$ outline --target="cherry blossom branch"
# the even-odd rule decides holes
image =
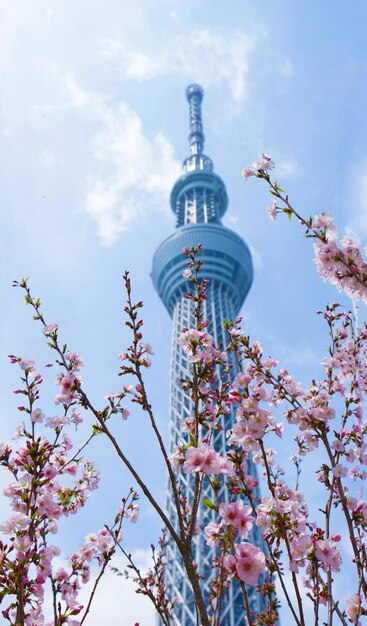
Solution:
[[[256,351],[252,351],[247,340],[247,343],[241,343],[245,346],[245,358],[250,358],[256,365],[256,369],[267,382],[271,382],[277,390],[282,399],[288,399],[291,404],[301,406],[291,393],[289,393],[285,387],[279,384],[279,380],[272,376],[268,370],[264,370],[260,359],[258,356]],[[264,449],[262,449],[262,454],[264,465],[266,468],[268,476],[268,483],[272,491],[272,486],[276,484],[270,475],[270,471],[267,462],[266,454]],[[241,362],[237,348],[236,348],[238,340],[234,341],[232,335],[231,337],[232,349],[234,349],[238,365],[241,366]],[[335,460],[332,464],[332,468],[335,472],[338,461],[339,453],[335,452]],[[336,610],[336,606],[334,601],[332,601],[332,610]],[[331,612],[330,608],[331,604],[329,598],[329,622]],[[318,436],[322,435],[320,430],[318,427]],[[326,537],[330,536],[326,528]],[[243,336],[238,338],[242,342]],[[258,444],[262,445],[261,438]],[[331,575],[329,574],[329,581],[331,581]],[[329,590],[330,588],[330,582],[329,584]],[[340,610],[338,614],[339,617]]]
[[[296,595],[297,602],[299,611],[299,622],[300,626],[305,626],[304,614],[303,611],[303,605],[297,579],[295,573],[292,571],[291,573],[292,581]],[[264,447],[263,441],[260,438],[259,443],[261,450],[266,472],[268,485],[273,497],[277,497],[273,486],[274,484]],[[290,561],[292,557],[289,542],[286,532],[285,531],[282,538],[286,546],[287,551]]]
[[[308,220],[302,217],[289,201],[289,197],[281,188],[276,181],[272,181],[269,172],[275,165],[270,155],[263,153],[262,159],[258,162],[244,168],[243,173],[245,180],[252,176],[262,179],[268,184],[270,193],[275,199],[267,211],[274,221],[278,213],[285,213],[290,220],[293,214],[302,226],[306,227],[306,236],[316,240],[316,262],[319,272],[323,279],[337,286],[338,290],[343,290],[352,298],[362,299],[367,304],[367,266],[357,245],[349,238],[345,238],[343,242],[344,250],[336,244],[336,230],[330,215],[322,214]],[[277,200],[281,201],[284,206],[278,207]]]
[[[141,320],[137,321],[136,307],[141,304],[133,305],[131,298],[131,282],[127,271],[123,276],[127,297],[127,306],[125,310],[130,320],[128,324],[132,331],[133,335],[133,355],[132,359],[133,365],[133,369],[132,373],[137,377],[139,384],[139,390],[140,396],[138,400],[142,407],[148,414],[151,424],[167,469],[171,488],[173,493],[176,511],[177,513],[181,537],[183,538],[184,534],[184,529],[182,515],[175,477],[162,437],[155,420],[151,405],[149,402],[141,369],[141,360],[140,351],[138,347],[142,337],[140,329],[142,324]]]
[[[136,574],[133,578],[126,570],[123,574],[115,568],[112,570],[121,575],[125,575],[125,577],[131,579],[139,585],[136,592],[144,594],[149,598],[160,617],[164,626],[170,626],[172,617],[172,610],[169,602],[166,596],[166,591],[164,581],[164,571],[165,567],[164,556],[164,551],[167,544],[165,537],[165,531],[163,531],[162,536],[159,543],[161,548],[157,558],[155,555],[155,548],[152,544],[153,572],[150,572],[144,577],[139,568],[134,562],[131,554],[127,552],[119,541],[118,546],[124,556],[129,563],[128,567]]]
[[[103,564],[98,575],[95,580],[92,590],[90,594],[88,602],[83,615],[80,621],[81,626],[83,624],[90,611],[92,603],[94,599],[97,588],[99,584],[112,557],[113,553],[112,553],[105,556]]]
[[[138,473],[129,461],[118,444],[116,439],[106,425],[108,414],[108,409],[99,412],[92,404],[87,395],[76,377],[73,381],[74,391],[83,407],[88,408],[97,420],[100,430],[108,437],[118,456],[130,472],[146,497],[161,519],[168,530],[173,540],[176,544],[182,557],[188,577],[192,586],[200,617],[202,626],[209,626],[209,622],[205,604],[199,582],[197,573],[192,560],[191,547],[176,532],[170,521],[143,481]],[[18,286],[25,290],[26,294],[25,299],[27,304],[32,306],[36,314],[33,318],[40,321],[51,340],[49,343],[50,347],[56,351],[60,358],[59,364],[69,372],[70,367],[65,357],[66,351],[66,345],[61,348],[58,342],[57,332],[46,323],[40,309],[41,304],[39,299],[35,300],[32,296],[26,280],[20,282],[14,281],[14,286]]]
[[[304,390],[284,368],[275,373],[276,362],[269,357],[263,359],[261,345],[244,337],[237,323],[227,325],[231,341],[226,349],[216,346],[202,315],[206,282],[199,283],[197,274],[201,264],[194,259],[199,249],[188,250],[189,262],[184,274],[193,282],[196,291],[188,296],[195,304],[193,329],[182,329],[180,344],[191,366],[191,375],[181,382],[185,393],[190,394],[192,415],[185,419],[186,444],[181,442],[169,458],[157,426],[144,383],[143,368],[150,366],[148,344],[143,344],[137,312],[140,303],[132,304],[129,277],[125,275],[128,291],[127,315],[133,338],[127,357],[130,364],[122,366],[121,372],[135,376],[138,383],[133,392],[125,386],[121,393],[109,396],[109,405],[99,412],[91,403],[81,384],[76,355],[72,355],[59,344],[56,325],[46,325],[40,310],[40,303],[32,298],[25,280],[19,285],[26,290],[26,302],[32,305],[62,369],[57,379],[62,392],[58,399],[65,407],[65,420],[73,420],[66,412],[77,401],[96,417],[93,435],[99,432],[106,434],[121,460],[129,470],[168,530],[177,546],[194,593],[198,622],[203,626],[220,623],[221,594],[234,578],[242,588],[249,626],[275,624],[278,606],[271,577],[276,571],[295,624],[305,626],[298,568],[307,566],[305,581],[309,597],[313,603],[315,626],[323,619],[331,626],[336,615],[344,626],[347,619],[355,624],[367,611],[360,594],[366,595],[367,554],[363,544],[367,518],[367,506],[362,497],[359,502],[347,492],[348,483],[343,480],[348,471],[341,462],[351,463],[350,478],[363,480],[366,475],[362,465],[367,463],[365,437],[367,429],[362,420],[362,404],[367,388],[367,328],[357,329],[348,314],[338,312],[336,304],[328,307],[324,317],[328,320],[331,342],[328,358],[324,360],[324,378]],[[169,475],[177,513],[178,531],[120,447],[108,424],[114,413],[129,414],[120,404],[127,393],[147,412]],[[345,614],[334,597],[333,572],[339,571],[342,551],[335,545],[342,537],[330,533],[333,507],[342,509],[353,551],[358,578],[358,593],[348,600]],[[328,492],[321,526],[311,521],[303,496],[298,490],[301,459],[320,443],[326,459],[316,475]],[[211,487],[215,503],[208,498],[203,504],[216,512],[204,530],[208,544],[218,551],[213,566],[209,606],[204,600],[200,573],[193,562],[192,547],[194,532],[199,532],[197,518],[205,481]],[[273,450],[265,447],[266,437],[272,433],[281,436],[283,427],[265,406],[272,407],[280,402],[285,404],[284,418],[298,431],[295,440],[298,452],[293,458],[297,472],[296,489],[288,487],[282,467],[274,465]],[[307,236],[314,237],[324,263],[323,249],[335,241],[332,223],[324,216],[314,221],[303,221]],[[267,173],[270,157],[263,154],[263,161],[252,168],[251,174],[266,179],[275,198],[274,213],[284,212],[301,219],[278,186],[274,193],[274,185]],[[267,602],[267,611],[252,615],[246,585],[254,585],[265,570],[271,575],[258,586]],[[214,448],[215,434],[223,429],[220,420],[235,409],[236,418],[227,432],[228,448],[222,456]],[[33,405],[38,383],[28,382],[25,374],[26,394],[31,404],[25,409],[31,417],[32,433],[27,435],[32,446],[36,446],[35,423],[40,417]],[[329,273],[348,293],[359,284],[336,256],[337,274]],[[255,477],[246,465],[253,462],[263,466],[269,495],[260,498]],[[282,554],[287,555],[297,602],[293,605],[285,584]],[[269,552],[245,540],[255,522],[262,532]],[[349,268],[363,270],[360,260],[353,252],[353,246],[346,244],[342,252]],[[176,473],[193,473],[194,493],[189,501]],[[41,460],[34,468],[30,500],[37,499],[36,483],[46,464]],[[153,559],[155,584],[160,585],[159,561]],[[62,446],[62,425],[56,435],[54,446]],[[68,511],[69,493],[61,491],[64,509]],[[73,470],[74,457],[64,461],[64,469]],[[71,606],[63,611],[59,608],[59,622],[67,616]],[[336,413],[333,404],[338,408],[338,425],[331,429]],[[35,531],[32,521],[27,530],[29,538]],[[284,205],[281,209],[276,203],[281,197]],[[169,624],[162,599],[161,609]],[[340,397],[345,404],[340,412]],[[232,365],[236,376],[229,374]],[[226,366],[230,352],[234,355]],[[56,594],[61,584],[55,583]],[[331,255],[336,253],[333,243]]]
[[[146,497],[170,532],[175,542],[180,545],[180,540],[169,520],[162,509],[152,495],[148,488],[142,480],[137,472],[121,449],[116,439],[108,429],[105,422],[106,412],[97,410],[92,404],[87,395],[76,380],[75,383],[75,388],[82,406],[89,409],[97,420],[102,432],[108,437],[117,454],[134,478]],[[48,326],[40,309],[40,300],[32,297],[27,281],[23,280],[19,283],[13,283],[23,288],[26,292],[26,303],[31,305],[36,312],[35,319],[40,321],[44,328]],[[68,372],[69,366],[65,358],[66,346],[62,349],[59,345],[56,333],[52,333],[51,338],[50,347],[54,349],[61,359],[60,363]]]
[[[367,598],[367,582],[364,576],[364,569],[366,569],[366,552],[362,545],[362,554],[363,558],[361,563],[360,551],[357,545],[354,534],[352,521],[350,516],[346,497],[340,478],[336,478],[335,480],[339,497],[341,502],[343,511],[348,527],[350,541],[353,549],[354,557],[358,572],[360,586],[363,591],[365,598]],[[321,433],[321,438],[325,446],[331,464],[332,470],[336,466],[330,446],[325,433]]]
[[[127,497],[122,500],[123,504],[120,508],[119,515],[115,518],[115,523],[112,528],[105,526],[113,542],[108,551],[102,554],[103,562],[99,573],[94,582],[92,590],[90,594],[88,602],[81,619],[80,624],[82,625],[90,611],[95,595],[98,586],[116,550],[116,546],[120,547],[119,536],[120,538],[123,519],[128,516],[130,511],[133,510],[134,504],[138,497],[132,488],[131,488]]]

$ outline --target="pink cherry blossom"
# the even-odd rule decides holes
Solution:
[[[52,323],[47,325],[46,326],[44,329],[44,333],[47,337],[48,336],[58,331],[58,324],[56,323]]]
[[[236,572],[239,579],[253,586],[257,581],[259,576],[265,569],[265,556],[261,549],[247,542],[243,542],[235,545],[235,562]]]
[[[135,505],[132,505],[131,510],[130,516],[130,520],[132,523],[136,523],[138,521],[139,511],[139,506]]]
[[[351,622],[356,626],[361,626],[361,621],[356,621],[358,616],[360,615],[361,605],[361,598],[359,594],[355,593],[347,600],[346,605],[346,613],[349,620]]]
[[[317,540],[315,547],[315,555],[317,559],[321,561],[327,569],[330,567],[332,571],[336,572],[340,571],[341,557],[339,550],[332,539],[325,540]]]
[[[207,537],[207,542],[206,542],[208,546],[212,547],[217,544],[220,539],[222,526],[223,526],[223,522],[218,523],[214,522],[210,522],[204,529],[205,534]]]
[[[277,203],[276,198],[272,203],[267,209],[267,212],[269,216],[272,221],[276,221],[275,220],[277,216]]]
[[[219,512],[224,522],[228,524],[232,524],[238,531],[242,539],[247,538],[249,532],[253,526],[254,517],[250,515],[251,511],[251,507],[247,505],[246,506],[241,498],[231,503],[222,503],[219,507]]]
[[[201,471],[205,474],[219,474],[221,470],[220,456],[216,451],[207,444],[201,443],[197,448],[189,447],[186,453],[186,459],[183,465],[183,470],[188,473]]]
[[[37,408],[38,409],[34,409],[31,414],[31,421],[34,423],[39,422],[37,423],[41,423],[44,421],[45,415],[42,411],[41,409]]]

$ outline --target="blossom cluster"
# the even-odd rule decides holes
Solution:
[[[7,540],[0,543],[0,602],[4,602],[3,617],[11,624],[44,625],[43,607],[45,583],[50,580],[56,606],[53,626],[77,626],[84,621],[78,599],[79,590],[90,578],[92,560],[96,558],[102,574],[117,546],[122,549],[139,590],[151,599],[165,626],[171,626],[177,599],[168,598],[165,571],[167,540],[161,541],[159,554],[153,553],[153,568],[143,576],[121,544],[121,526],[124,516],[135,522],[139,514],[135,494],[124,501],[113,526],[87,536],[85,543],[69,559],[69,567],[54,568],[54,558],[60,551],[48,538],[57,531],[59,519],[79,511],[100,479],[92,463],[71,452],[73,446],[67,427],[77,428],[81,420],[76,404],[89,408],[97,421],[92,434],[104,432],[160,517],[172,542],[176,543],[193,592],[201,624],[220,623],[221,596],[235,580],[241,590],[248,623],[263,626],[278,624],[278,605],[273,576],[277,576],[295,624],[306,626],[301,587],[313,606],[316,624],[324,620],[330,626],[337,617],[342,625],[360,626],[362,616],[367,615],[367,505],[362,488],[367,475],[367,424],[363,417],[367,380],[367,325],[358,327],[353,315],[333,302],[322,314],[331,340],[320,379],[303,386],[273,358],[264,355],[261,345],[243,333],[240,319],[225,324],[229,344],[217,346],[204,313],[207,281],[198,281],[200,246],[186,251],[188,262],[184,275],[190,282],[191,291],[186,295],[192,306],[194,327],[181,329],[180,348],[190,370],[181,382],[190,409],[182,418],[181,435],[170,455],[158,430],[141,373],[150,365],[151,345],[144,342],[138,312],[143,303],[132,304],[130,278],[125,273],[127,324],[134,336],[131,346],[119,354],[120,374],[135,377],[135,385],[125,384],[118,394],[107,394],[108,405],[101,411],[95,410],[82,387],[80,356],[58,346],[58,324],[45,324],[37,301],[33,301],[25,282],[26,300],[33,305],[50,347],[57,352],[61,369],[56,381],[60,391],[54,401],[64,412],[56,417],[47,417],[39,406],[39,388],[42,380],[33,363],[11,355],[11,361],[21,367],[23,386],[15,392],[26,397],[28,404],[18,408],[27,414],[29,425],[21,424],[12,442],[0,444],[0,463],[12,473],[12,482],[4,491],[13,513],[0,527]],[[361,253],[349,238],[338,247],[333,219],[323,214],[307,221],[299,216],[268,173],[275,164],[266,152],[260,161],[244,169],[244,177],[255,176],[267,180],[275,199],[268,212],[273,219],[280,212],[296,216],[315,242],[316,263],[322,276],[353,297],[363,298],[367,273]],[[139,405],[148,416],[167,467],[177,519],[166,515],[126,456],[109,428],[109,419],[117,412],[125,420],[129,414],[126,399]],[[324,502],[319,511],[310,511],[300,487],[303,463],[316,463],[314,477],[324,494]],[[193,561],[193,543],[197,538],[213,549],[209,604],[204,603],[200,566]],[[295,484],[276,460],[275,443],[286,432],[294,441],[290,459],[295,469]],[[336,596],[334,580],[350,560],[348,572],[353,569],[355,592],[346,601]],[[248,584],[266,598],[266,610],[255,615],[248,596]],[[257,467],[263,477],[263,496],[258,489]],[[352,557],[346,558],[345,544],[349,545]],[[288,589],[290,579],[294,588],[294,595]],[[192,490],[190,497],[184,484]]]
[[[194,420],[183,420],[183,432],[189,433],[189,444],[179,442],[171,459],[177,472],[198,474],[213,485],[214,502],[207,504],[217,512],[218,519],[207,524],[204,529],[208,545],[221,551],[224,557],[214,565],[221,566],[221,575],[227,583],[233,577],[253,586],[268,566],[282,576],[281,555],[288,560],[290,571],[295,575],[304,569],[303,584],[319,607],[330,602],[330,585],[326,582],[331,572],[338,573],[342,566],[342,542],[351,541],[357,566],[357,579],[362,588],[366,581],[367,562],[363,537],[367,526],[367,506],[361,495],[357,498],[352,495],[345,480],[362,481],[366,478],[367,446],[364,442],[367,426],[361,417],[367,378],[367,327],[356,328],[351,314],[343,312],[337,303],[327,306],[324,317],[331,330],[332,343],[328,357],[323,362],[325,377],[304,389],[285,368],[278,368],[278,363],[270,357],[264,357],[260,344],[243,335],[238,323],[228,325],[230,347],[243,366],[228,386],[224,369],[228,364],[228,357],[217,360],[224,350],[217,347],[206,329],[183,329],[180,344],[196,371],[200,408],[198,415],[205,428],[204,433],[193,429]],[[265,447],[266,438],[272,433],[281,438],[285,424],[278,421],[270,409],[284,404],[284,420],[295,428],[296,453],[291,457],[298,469],[304,457],[317,447],[323,446],[327,458],[315,475],[326,488],[330,504],[324,526],[321,519],[311,519],[303,494],[285,482],[283,469],[274,463],[274,449]],[[234,409],[235,423],[227,432],[228,447],[225,456],[214,448],[212,434],[219,426],[217,414],[229,414]],[[257,481],[247,470],[247,462],[251,460],[261,466],[270,492],[259,499],[256,490]],[[331,505],[341,508],[346,518],[345,535],[330,532]],[[266,544],[266,551],[246,540],[254,525],[260,529]],[[353,596],[346,605],[345,616],[350,619],[357,606]],[[221,367],[222,394],[215,386],[217,367]],[[358,603],[358,616],[365,611],[365,603]],[[226,499],[216,500],[218,492],[227,494]],[[200,376],[206,377],[212,383],[201,382]],[[219,484],[226,484],[227,491],[220,490]],[[344,414],[340,408],[345,403]]]
[[[242,174],[245,180],[252,176],[257,176],[262,173],[265,173],[274,168],[275,164],[270,155],[266,153],[262,153],[262,157],[259,162],[255,162],[248,166],[243,169]]]
[[[350,298],[360,300],[367,304],[367,264],[364,259],[360,248],[351,236],[345,236],[341,241],[339,245],[337,241],[337,231],[333,222],[331,215],[323,213],[324,214],[317,215],[313,223],[313,231],[320,236],[315,238],[315,263],[321,277],[326,281],[336,286],[339,291],[344,291]]]
[[[263,153],[262,158],[258,163],[254,163],[244,168],[242,173],[245,180],[252,176],[262,178],[269,186],[269,190],[273,198],[272,204],[266,209],[270,217],[274,222],[278,213],[285,213],[289,219],[294,215],[301,225],[306,228],[306,236],[314,239],[315,256],[314,260],[319,273],[323,280],[336,286],[338,290],[346,293],[350,298],[367,303],[367,265],[359,245],[351,236],[344,236],[340,242],[337,241],[337,231],[332,216],[327,213],[321,213],[307,220],[296,211],[290,203],[288,196],[283,191],[276,181],[271,180],[269,172],[275,165],[270,155]]]
[[[80,626],[74,618],[83,608],[77,598],[82,584],[89,580],[90,570],[89,564],[94,556],[101,562],[116,543],[116,536],[113,540],[107,530],[102,530],[96,536],[90,535],[79,551],[70,556],[68,568],[55,568],[54,559],[60,555],[60,549],[49,539],[57,534],[60,518],[77,513],[84,506],[89,496],[99,485],[99,473],[95,468],[93,462],[72,453],[73,444],[68,432],[70,426],[78,427],[82,419],[75,406],[76,389],[82,383],[78,373],[82,365],[82,359],[74,353],[66,353],[65,360],[68,370],[58,375],[56,382],[60,389],[60,394],[55,397],[55,404],[63,404],[63,413],[56,417],[47,417],[38,405],[42,375],[36,372],[35,363],[10,355],[11,362],[21,368],[23,386],[14,392],[27,397],[28,405],[18,407],[23,413],[28,414],[28,422],[22,422],[11,442],[0,443],[0,464],[10,472],[13,480],[3,489],[13,513],[0,524],[0,533],[6,537],[0,544],[0,602],[7,604],[2,611],[3,617],[11,624],[23,624],[27,626],[46,624],[44,616],[44,602],[45,586],[51,581],[57,612],[54,623]],[[44,331],[47,336],[57,333],[57,325]]]

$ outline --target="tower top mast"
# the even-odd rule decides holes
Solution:
[[[185,173],[200,170],[213,170],[213,163],[211,159],[203,153],[204,148],[205,136],[203,131],[203,127],[201,105],[204,95],[204,90],[199,84],[190,84],[186,90],[186,97],[189,103],[189,133],[188,137],[189,141],[191,155],[183,161],[183,172]]]
[[[203,131],[201,104],[204,94],[203,88],[197,84],[190,84],[186,90],[186,97],[189,103],[190,127],[189,139],[191,154],[195,155],[202,154],[203,152],[205,137]]]

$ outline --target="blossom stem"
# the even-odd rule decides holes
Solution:
[[[295,590],[296,596],[299,612],[299,626],[305,626],[305,622],[304,618],[303,609],[302,599],[300,593],[298,585],[297,578],[294,572],[291,572],[293,585]],[[273,480],[271,474],[263,442],[260,438],[259,442],[266,471],[268,485],[274,499],[276,495],[274,488]],[[288,555],[291,560],[291,552],[289,542],[287,535],[286,530],[284,530],[283,535],[283,539],[286,546]]]
[[[180,502],[177,490],[176,479],[161,435],[157,426],[151,406],[148,400],[146,389],[142,374],[138,356],[138,346],[139,340],[138,336],[139,330],[138,328],[131,298],[131,290],[129,281],[128,272],[125,272],[124,277],[127,294],[128,309],[128,314],[130,319],[133,335],[133,349],[135,370],[134,372],[139,382],[143,401],[143,408],[147,412],[167,469],[174,498],[175,506],[177,513],[181,537],[184,537],[184,528]]]
[[[340,478],[336,478],[337,491],[341,502],[344,515],[347,523],[350,541],[353,549],[354,557],[357,568],[360,585],[365,597],[367,598],[367,583],[364,577],[364,568],[366,564],[366,552],[364,547],[362,545],[362,563],[361,560],[361,556],[356,541],[353,530],[353,524],[350,516],[346,497]],[[325,432],[321,432],[321,438],[325,446],[332,468],[335,467],[335,461]]]

